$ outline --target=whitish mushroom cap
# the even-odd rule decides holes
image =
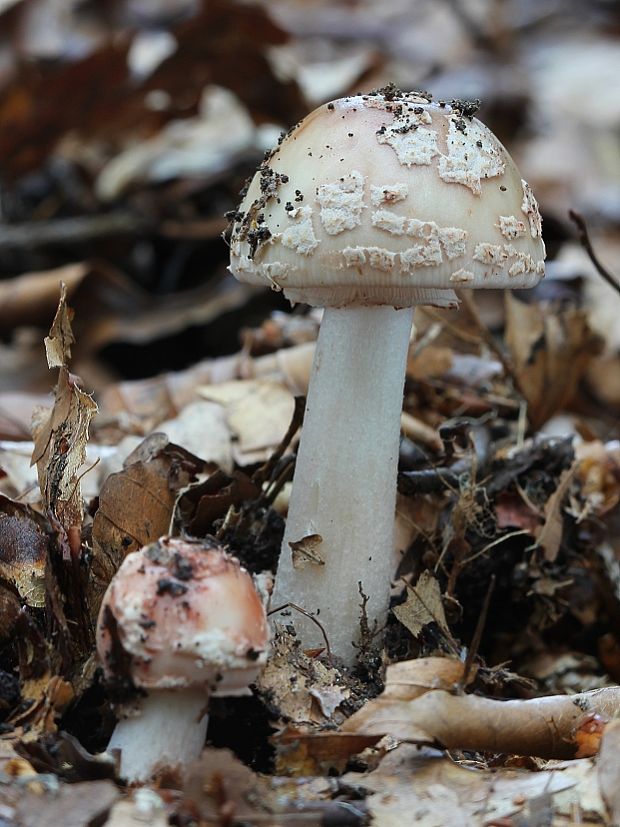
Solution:
[[[345,98],[320,106],[286,135],[257,171],[238,210],[232,216],[231,271],[239,280],[280,290],[292,301],[329,306],[387,304],[402,307],[422,303],[445,305],[454,301],[453,288],[522,288],[534,286],[544,274],[544,249],[538,204],[505,148],[487,127],[473,117],[474,105],[463,103],[432,103],[424,93],[404,93],[389,87],[377,92]]]
[[[98,620],[97,641],[98,654],[108,679],[122,680],[129,677],[136,687],[151,689],[195,687],[216,688],[222,694],[236,694],[254,680],[266,659],[269,634],[265,611],[250,574],[236,560],[219,549],[175,538],[164,538],[127,556],[110,584],[103,601]]]

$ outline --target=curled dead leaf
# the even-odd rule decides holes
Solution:
[[[506,306],[506,325],[505,338],[511,354],[514,370],[520,389],[528,403],[528,416],[531,428],[535,430],[541,427],[553,414],[563,409],[573,396],[578,383],[592,360],[601,350],[601,339],[589,328],[587,311],[573,308],[554,307],[552,312],[548,306],[536,303],[528,304],[515,297],[511,291],[507,289],[505,298]]]

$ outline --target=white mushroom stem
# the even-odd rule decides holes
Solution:
[[[393,564],[393,541],[399,431],[407,353],[412,321],[412,310],[378,306],[325,310],[316,349],[281,558],[271,604],[273,608],[290,601],[315,615],[325,629],[332,652],[350,665],[355,661],[360,629],[360,605],[359,580],[368,599],[366,610],[369,623],[381,625],[386,621]],[[305,648],[325,645],[317,625],[293,610],[290,616]],[[322,543],[306,543],[325,563],[308,562],[303,568],[294,562],[289,542],[297,543],[310,535],[320,535]],[[294,556],[303,561],[303,549]]]
[[[119,719],[108,746],[108,751],[120,750],[120,776],[130,783],[149,781],[158,769],[182,769],[189,763],[198,758],[204,746],[209,718],[207,713],[208,695],[204,688],[175,690],[163,689],[149,691],[148,695],[138,700],[136,708],[138,714]]]

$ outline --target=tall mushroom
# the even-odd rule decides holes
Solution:
[[[272,605],[292,601],[317,616],[327,632],[333,651],[352,664],[359,632],[360,600],[358,581],[367,597],[366,611],[370,623],[385,621],[389,598],[399,427],[406,359],[411,327],[412,307],[423,303],[447,308],[457,303],[454,288],[521,288],[534,286],[545,272],[540,215],[534,196],[502,144],[474,115],[475,106],[463,102],[433,103],[427,93],[404,93],[389,87],[372,93],[344,98],[319,107],[287,134],[259,168],[233,220],[230,270],[239,280],[283,290],[287,299],[325,307],[311,378],[285,536]],[[297,615],[292,619],[306,645],[321,645],[316,625]]]
[[[127,556],[109,586],[100,609],[97,632],[97,650],[108,681],[133,686],[143,691],[132,705],[124,708],[107,749],[120,749],[120,775],[131,782],[147,781],[157,769],[178,770],[199,756],[207,732],[209,695],[215,690],[222,695],[240,694],[255,680],[267,657],[268,633],[265,611],[249,573],[215,544],[191,542],[177,538],[163,538]]]

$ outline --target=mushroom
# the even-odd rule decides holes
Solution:
[[[384,624],[389,602],[400,416],[413,306],[423,304],[449,308],[457,303],[454,288],[522,288],[534,286],[544,274],[544,252],[539,211],[534,196],[500,141],[473,116],[476,106],[465,102],[433,103],[427,93],[404,93],[390,86],[376,92],[340,99],[319,107],[293,128],[264,160],[232,218],[230,271],[240,280],[281,290],[290,301],[325,307],[315,355],[284,540],[272,604],[294,603],[316,616],[326,632],[333,652],[353,664],[360,632],[360,591],[368,597],[365,610],[370,626]],[[306,646],[321,645],[320,631],[302,615],[291,618]]]
[[[144,782],[160,769],[178,770],[199,756],[207,731],[209,694],[216,688],[220,695],[241,695],[255,679],[267,656],[268,627],[264,608],[250,574],[215,544],[192,542],[177,538],[163,538],[127,556],[109,586],[100,609],[97,632],[97,650],[107,680],[120,686],[133,686],[143,691],[131,708],[124,709],[107,749],[120,751],[120,775],[130,782]]]

